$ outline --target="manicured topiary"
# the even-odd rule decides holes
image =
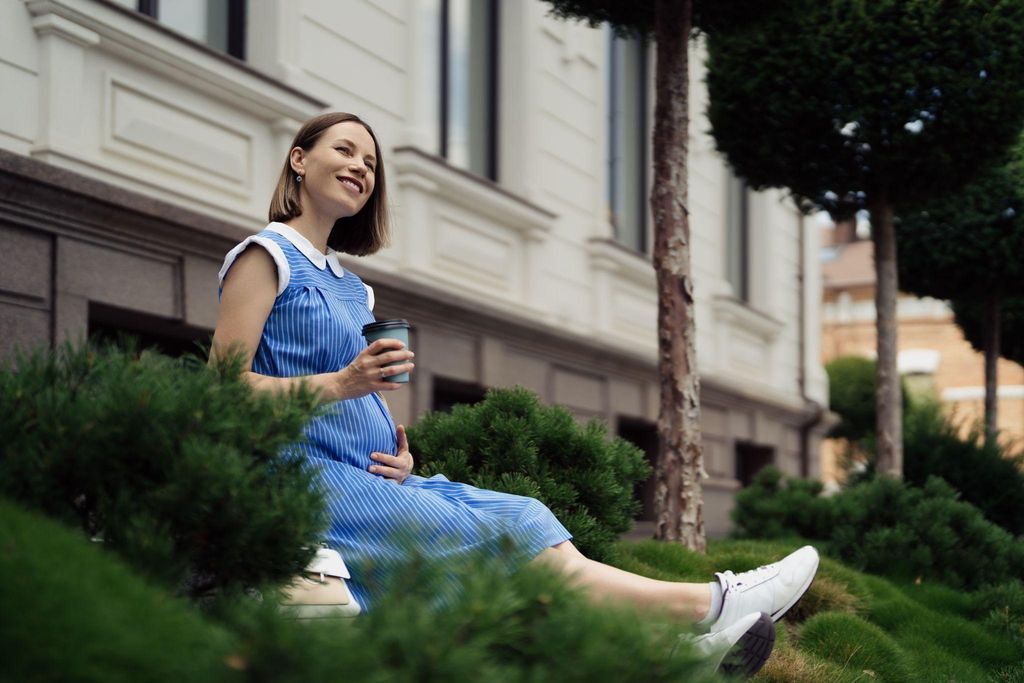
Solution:
[[[305,566],[323,526],[323,498],[314,485],[315,477],[300,458],[283,455],[281,447],[301,437],[302,428],[314,410],[315,398],[307,391],[277,398],[255,394],[240,375],[238,362],[209,368],[195,359],[173,360],[155,353],[82,346],[24,356],[0,371],[0,494],[80,528],[89,536],[102,538],[105,547],[120,554],[144,574],[189,595],[286,580]]]
[[[127,565],[71,529],[0,498],[0,624],[0,681],[74,681],[82,683],[134,683],[138,681],[187,681],[197,683],[243,681],[239,639],[221,626],[210,623],[186,601],[174,599],[130,570]]]
[[[544,501],[574,536],[574,543],[587,555],[602,559],[617,536],[630,528],[639,506],[633,495],[634,485],[648,476],[651,470],[640,450],[621,438],[609,439],[604,424],[595,420],[581,427],[565,408],[543,406],[535,395],[523,388],[490,390],[485,400],[473,406],[457,405],[450,414],[437,412],[426,415],[409,430],[410,443],[417,460],[418,472],[426,477],[440,472],[450,479],[480,487],[534,497]]]

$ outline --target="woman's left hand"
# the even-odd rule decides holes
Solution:
[[[409,449],[407,436],[403,425],[399,424],[396,428],[397,440],[397,455],[392,455],[376,452],[370,454],[371,458],[379,464],[369,466],[369,472],[397,481],[400,485],[411,474],[414,463],[413,457]]]

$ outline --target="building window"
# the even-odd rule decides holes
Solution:
[[[483,400],[486,395],[486,389],[478,384],[459,381],[441,377],[434,377],[433,384],[432,411],[450,412],[457,405],[472,405]]]
[[[634,499],[638,500],[641,506],[636,521],[654,521],[656,517],[654,503],[656,480],[655,469],[658,454],[659,444],[656,424],[638,419],[620,418],[618,422],[618,436],[630,442],[644,452],[647,461],[653,471],[646,481],[638,483],[634,489]]]
[[[138,11],[151,17],[172,29],[192,39],[240,59],[245,59],[245,26],[246,0],[139,0],[137,7]]]
[[[747,442],[737,442],[735,446],[736,464],[736,477],[744,488],[749,486],[758,472],[766,466],[773,464],[774,460],[774,449],[768,446],[763,446]]]
[[[440,129],[440,155],[456,166],[492,180],[497,180],[497,110],[498,0],[441,0]]]
[[[730,173],[727,184],[726,237],[726,278],[732,286],[734,296],[741,301],[750,302],[750,225],[749,190],[746,182]]]
[[[623,39],[609,31],[608,53],[609,57],[608,105],[607,192],[610,218],[617,241],[638,252],[646,252],[648,248],[647,231],[647,204],[648,190],[647,173],[648,125],[647,88],[648,76],[646,43],[638,39]]]
[[[207,329],[191,326],[181,322],[122,308],[90,302],[88,310],[88,321],[87,332],[90,339],[122,347],[132,345],[138,350],[153,349],[165,355],[176,357],[192,354],[206,357],[212,340],[212,332]]]

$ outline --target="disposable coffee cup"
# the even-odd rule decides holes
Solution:
[[[410,326],[407,320],[401,319],[394,319],[369,323],[361,330],[369,345],[379,339],[397,339],[403,342],[408,349],[409,344],[409,330]],[[407,383],[409,379],[409,372],[385,377],[386,381],[398,383]],[[385,367],[403,364],[408,361],[396,361],[385,365]]]

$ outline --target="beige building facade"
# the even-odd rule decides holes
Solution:
[[[648,209],[653,50],[613,38],[608,30],[558,21],[536,0],[415,0],[135,2],[128,0],[0,0],[0,240],[0,353],[124,330],[173,353],[208,338],[217,317],[216,273],[227,250],[264,226],[267,203],[289,143],[302,121],[325,110],[353,111],[371,123],[381,141],[394,217],[394,245],[376,256],[343,262],[375,288],[377,318],[404,317],[412,322],[418,369],[409,387],[388,397],[397,418],[409,422],[425,411],[477,399],[487,387],[523,385],[584,419],[598,418],[654,455],[658,403],[654,276],[647,251],[652,227]],[[731,175],[708,138],[699,44],[691,68],[690,209],[706,468],[706,517],[711,534],[727,532],[733,492],[769,461],[790,474],[816,475],[827,389],[821,362],[819,239],[781,192],[751,193]]]
[[[909,391],[940,401],[946,414],[959,425],[963,434],[982,425],[984,417],[984,356],[973,348],[955,322],[952,311],[947,302],[901,294],[897,305],[899,370]],[[851,228],[827,229],[824,236],[822,362],[845,356],[876,357],[873,249],[870,239],[854,239]],[[1012,361],[1001,358],[998,362],[998,426],[1001,441],[1017,449],[1024,443],[1024,368]],[[836,482],[842,475],[830,444],[825,445],[821,475],[826,482]]]

